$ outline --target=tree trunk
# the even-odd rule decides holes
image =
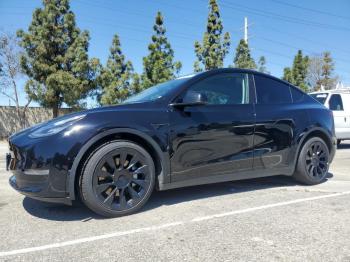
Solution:
[[[56,118],[58,115],[58,108],[59,110],[58,105],[57,103],[56,105],[54,105],[52,109],[53,117],[54,118]]]

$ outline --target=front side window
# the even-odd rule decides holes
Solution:
[[[343,107],[342,99],[340,95],[338,94],[334,94],[330,97],[329,104],[329,109],[335,111],[342,111],[344,110]]]
[[[249,104],[249,96],[248,75],[243,73],[225,73],[209,77],[196,83],[189,88],[187,92],[192,91],[202,94],[205,98],[208,104],[213,105],[226,105],[245,104]]]
[[[290,103],[292,102],[291,93],[289,87],[289,85],[279,81],[263,76],[258,75],[254,75],[255,87],[256,85],[257,103],[260,104],[277,104]]]

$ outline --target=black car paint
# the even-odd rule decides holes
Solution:
[[[161,166],[158,176],[158,189],[162,190],[178,187],[248,178],[281,174],[292,175],[294,171],[298,153],[305,138],[312,132],[321,132],[328,140],[332,157],[335,151],[334,124],[329,110],[305,94],[303,100],[294,103],[281,105],[265,105],[257,104],[254,89],[254,75],[259,73],[254,71],[237,69],[218,69],[195,75],[177,89],[160,99],[153,102],[127,104],[90,110],[79,113],[87,116],[75,123],[70,129],[79,124],[77,131],[69,133],[61,132],[55,135],[41,138],[30,138],[29,135],[36,127],[21,132],[11,137],[9,143],[15,156],[12,165],[14,175],[10,180],[10,184],[17,190],[33,198],[69,204],[77,195],[75,184],[81,164],[92,147],[102,139],[111,135],[122,138],[131,137],[142,143],[146,143],[154,152],[153,156],[159,160]],[[179,108],[169,106],[192,84],[215,74],[241,72],[250,74],[251,104],[217,106],[213,105]],[[23,173],[28,170],[48,172],[48,175],[27,175]]]

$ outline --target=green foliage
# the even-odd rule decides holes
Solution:
[[[333,60],[331,56],[330,52],[327,51],[323,53],[323,58],[322,71],[320,83],[326,90],[334,88],[335,84],[336,80],[337,82],[337,77],[333,77],[334,65]]]
[[[142,91],[143,89],[141,81],[140,75],[136,73],[135,72],[132,76],[131,95],[132,94],[136,94]]]
[[[292,68],[284,68],[284,74],[283,79],[287,81],[296,86],[297,86],[306,91],[308,90],[308,86],[306,82],[309,60],[308,56],[303,56],[302,51],[298,50],[297,54],[294,59]]]
[[[197,59],[194,64],[194,71],[199,72],[203,70],[209,70],[223,67],[224,58],[225,58],[229,51],[230,43],[230,36],[227,31],[222,37],[223,30],[222,20],[220,16],[219,8],[216,0],[209,0],[209,6],[210,10],[208,15],[206,31],[203,37],[202,43],[195,41],[195,52]]]
[[[58,110],[63,103],[73,107],[77,107],[81,106],[80,100],[86,98],[90,91],[96,87],[96,71],[99,64],[98,59],[88,59],[88,47],[89,35],[87,31],[82,32],[77,28],[74,15],[70,8],[68,0],[43,0],[43,8],[38,8],[34,11],[32,20],[27,33],[20,29],[17,33],[21,40],[21,45],[26,53],[21,58],[21,66],[24,72],[28,75],[29,79],[25,85],[25,89],[31,99],[41,104],[42,106],[52,108],[54,117],[58,116]]]
[[[236,52],[234,60],[234,67],[238,68],[249,69],[256,69],[256,64],[254,60],[251,56],[249,47],[247,43],[242,39],[241,39],[236,49]]]
[[[267,72],[266,63],[266,58],[263,56],[261,56],[258,61],[258,71],[260,72],[269,74],[268,70]]]
[[[143,58],[143,65],[144,67],[142,77],[142,89],[170,80],[176,77],[180,70],[182,66],[180,62],[174,62],[174,52],[165,34],[166,30],[164,24],[164,20],[162,15],[159,11],[156,16],[155,23],[153,27],[155,33],[152,37],[152,42],[148,45],[149,55]],[[136,77],[136,85],[138,79]],[[134,87],[135,90],[138,89]]]
[[[121,47],[120,41],[118,35],[114,35],[114,36],[110,50],[110,54],[107,61],[106,67],[102,68],[101,73],[98,77],[98,83],[102,90],[101,94],[99,95],[98,99],[101,105],[111,105],[119,103],[124,100],[130,95],[131,91],[131,79],[133,75],[133,67],[131,61],[126,61],[125,57],[122,52]]]

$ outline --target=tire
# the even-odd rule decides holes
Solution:
[[[80,180],[80,192],[83,203],[94,212],[105,217],[115,217],[132,214],[139,210],[148,200],[153,191],[155,182],[155,169],[153,160],[149,153],[142,147],[134,143],[127,141],[113,141],[103,145],[93,152],[87,161],[83,170]]]
[[[314,185],[323,182],[327,175],[329,167],[329,150],[326,144],[320,137],[314,137],[305,142],[301,150],[299,155],[295,172],[293,176],[297,181],[307,185]]]

